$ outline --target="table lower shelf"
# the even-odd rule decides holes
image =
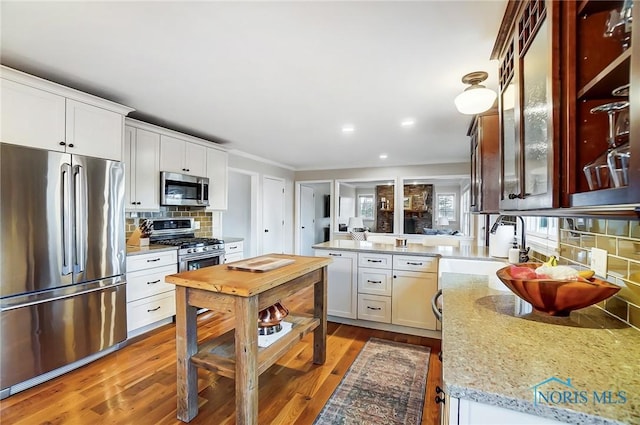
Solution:
[[[235,330],[231,330],[220,336],[212,339],[199,346],[198,352],[191,357],[191,362],[196,366],[235,380],[235,339],[234,334]],[[307,315],[297,313],[287,315],[285,321],[292,323],[292,330],[267,347],[258,347],[257,369],[259,376],[306,335],[316,329],[320,324],[320,319]]]

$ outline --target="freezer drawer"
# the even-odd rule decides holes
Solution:
[[[0,315],[1,355],[0,388],[4,389],[69,364],[106,349],[126,339],[126,288],[125,283],[73,296],[2,311]]]

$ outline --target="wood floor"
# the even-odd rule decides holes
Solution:
[[[81,368],[0,401],[0,424],[182,424],[176,417],[176,366],[175,325],[166,325],[134,341],[120,350]],[[431,351],[422,425],[435,425],[439,423],[439,408],[434,401],[436,385],[441,385],[441,366],[438,356],[441,341],[432,339],[331,323],[328,327],[327,356],[325,365],[312,365],[312,334],[307,336],[259,378],[259,424],[311,424],[326,402],[369,337],[376,337],[432,347]],[[199,370],[199,413],[190,424],[235,424],[233,380],[216,376],[204,370]],[[207,312],[200,315],[198,321],[198,339],[203,340],[233,328],[233,316]],[[292,310],[311,311],[312,291],[305,291],[282,302]]]

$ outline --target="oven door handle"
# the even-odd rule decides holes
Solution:
[[[180,258],[180,262],[186,262],[208,258],[219,257],[223,258],[224,256],[224,251],[208,251],[202,253],[198,255],[191,255],[183,256]],[[223,261],[219,262],[222,263]]]

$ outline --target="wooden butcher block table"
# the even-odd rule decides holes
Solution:
[[[327,321],[326,316],[327,278],[327,265],[331,262],[331,258],[273,254],[257,258],[259,264],[264,264],[263,258],[295,260],[290,264],[263,272],[231,269],[224,264],[166,276],[166,282],[176,284],[177,405],[177,418],[187,423],[198,414],[197,373],[196,367],[200,367],[223,376],[235,379],[236,409],[236,421],[238,425],[257,424],[258,412],[258,376],[267,369],[309,332],[314,331],[314,346],[313,363],[324,364],[326,356]],[[292,330],[266,348],[258,347],[258,312],[309,286],[314,286],[314,315],[291,313],[284,320],[292,324]],[[231,312],[235,314],[235,329],[197,346],[197,308]]]

